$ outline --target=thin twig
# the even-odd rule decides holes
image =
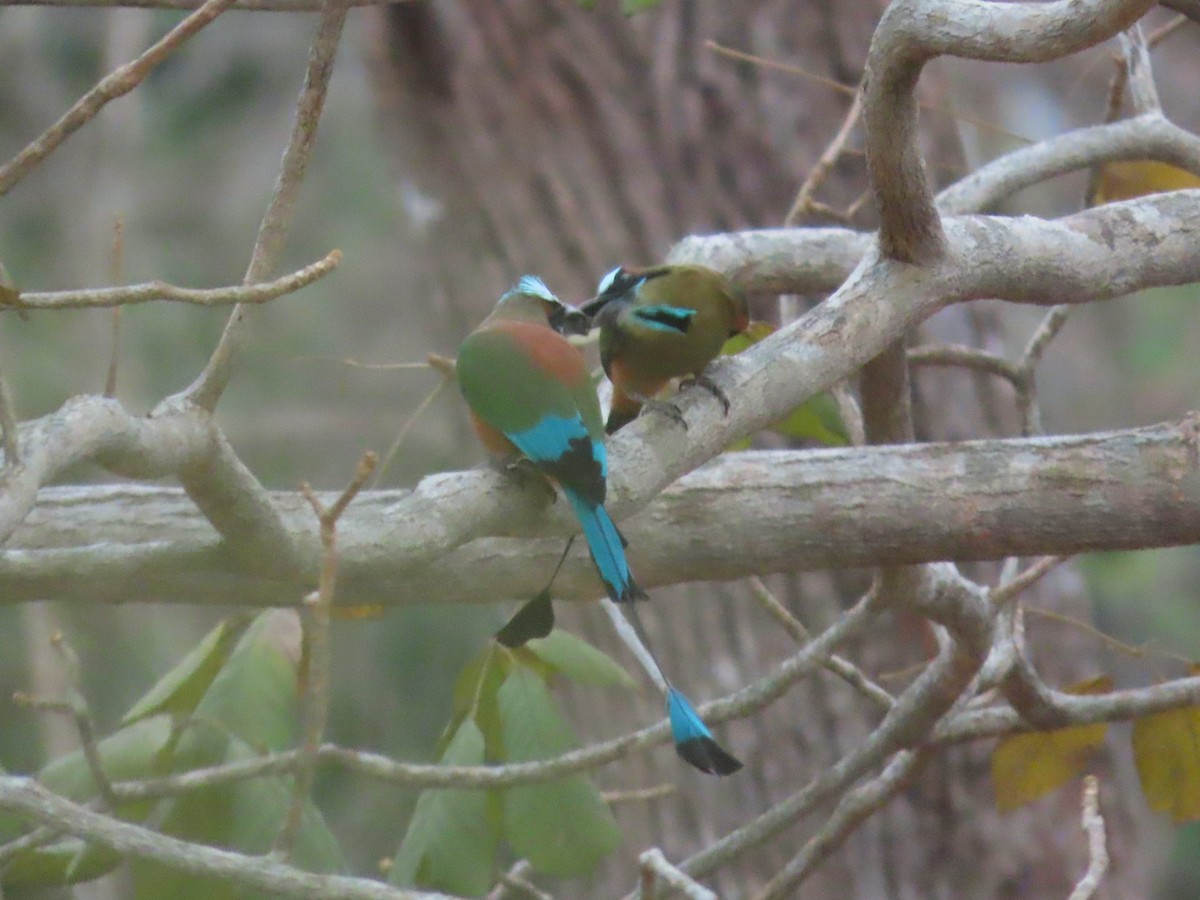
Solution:
[[[542,782],[593,769],[644,748],[665,742],[670,736],[669,722],[662,722],[546,760],[491,766],[452,767],[439,765],[398,762],[379,754],[331,745],[320,747],[319,759],[365,776],[412,788],[490,788]],[[731,694],[701,706],[699,711],[706,722],[715,724],[758,712],[786,693],[789,688],[816,669],[824,655],[862,630],[874,612],[874,592],[870,592],[820,635],[776,667],[771,674]],[[114,790],[121,801],[156,798],[260,776],[295,771],[300,751],[292,750],[249,760],[241,760],[187,773],[115,784]]]
[[[159,65],[193,35],[209,24],[235,1],[233,0],[209,0],[133,61],[118,68],[102,79],[76,102],[59,120],[0,169],[0,197],[5,194],[77,130],[89,121],[109,102],[132,91]]]
[[[391,445],[388,449],[371,482],[371,487],[376,488],[390,464],[397,454],[419,419],[422,415],[432,404],[449,382],[444,376],[425,397],[418,406],[400,427]],[[427,369],[428,364],[424,364]]]
[[[1073,309],[1069,304],[1059,304],[1049,310],[1031,336],[1017,365],[1017,378],[1014,382],[1018,411],[1022,424],[1022,436],[1033,436],[1043,432],[1036,386],[1036,369],[1049,346],[1065,324]]]
[[[106,375],[103,396],[109,398],[116,397],[120,353],[121,317],[122,307],[118,306],[113,309],[111,320],[111,334],[109,364]],[[114,284],[124,280],[124,218],[118,215],[114,222],[111,267],[111,279]]]
[[[307,662],[304,697],[304,728],[301,752],[296,768],[292,800],[274,844],[273,853],[284,862],[289,858],[297,836],[314,779],[319,751],[328,717],[330,693],[330,662],[329,635],[338,564],[337,539],[337,522],[346,508],[363,487],[378,462],[376,454],[368,451],[361,459],[352,482],[327,510],[306,483],[300,489],[318,518],[323,553],[318,590],[306,597],[302,609],[304,658]]]
[[[923,366],[962,367],[1003,378],[1015,385],[1019,378],[1017,367],[1007,360],[994,354],[969,346],[954,344],[932,344],[913,347],[907,351],[907,358],[910,365]]]
[[[859,120],[862,108],[862,93],[860,89],[854,93],[852,103],[833,139],[827,146],[809,172],[784,220],[784,227],[792,226],[799,218],[810,210],[812,196],[840,157],[850,136]]]
[[[298,290],[329,274],[341,263],[342,255],[339,250],[333,250],[323,258],[294,272],[271,281],[208,289],[183,288],[159,281],[119,287],[42,293],[30,292],[21,295],[22,309],[73,309],[115,307],[165,300],[204,306],[224,306],[238,304],[261,304]]]
[[[837,406],[839,416],[846,430],[851,446],[860,446],[866,445],[865,428],[861,406],[847,378],[834,382],[829,391]]]
[[[1040,362],[1052,340],[1059,334],[1074,306],[1063,304],[1051,308],[1031,336],[1023,352],[1017,371],[1032,371]]]
[[[742,62],[747,62],[760,67],[800,76],[850,96],[859,92],[858,88],[843,84],[835,80],[818,75],[801,67],[778,62],[721,45],[709,39],[705,44],[705,48],[725,57]],[[1032,144],[1036,142],[1025,136],[1015,133],[984,119],[963,114],[953,109],[923,101],[917,101],[921,110],[945,115],[973,125],[981,129],[1001,135],[1023,144]]]
[[[66,699],[36,697],[19,692],[13,695],[14,702],[42,711],[60,713],[71,717],[77,731],[83,755],[103,808],[111,810],[117,805],[117,798],[112,784],[104,770],[97,743],[94,722],[87,703],[80,689],[80,666],[78,656],[59,631],[51,637],[51,644],[62,662],[67,674]]]
[[[1152,656],[1188,665],[1194,664],[1194,658],[1165,649],[1152,642],[1134,645],[1123,642],[1109,635],[1087,622],[1058,612],[1027,604],[1022,604],[1021,609],[1027,614],[1069,626],[1090,635],[1118,652],[1137,658]]]
[[[528,884],[524,877],[532,870],[532,866],[526,859],[518,859],[504,874],[503,872],[492,889],[486,896],[484,900],[504,900],[512,894],[513,890],[517,889],[513,883],[513,879],[520,879],[523,884]]]
[[[844,791],[861,777],[900,749],[897,743],[909,738],[916,739],[945,715],[974,674],[975,660],[968,665],[953,643],[948,643],[903,694],[881,724],[837,761],[802,788],[754,819],[682,862],[679,867],[693,876],[703,876],[776,835],[817,805]]]
[[[672,796],[678,793],[679,789],[678,785],[673,783],[665,783],[651,787],[636,789],[606,791],[601,793],[601,798],[607,805],[632,802],[643,802],[657,800]]]
[[[326,0],[322,7],[322,16],[311,48],[304,84],[297,104],[291,137],[283,158],[273,194],[260,226],[244,282],[252,285],[269,277],[276,266],[285,244],[291,225],[296,202],[313,146],[347,12],[346,0]],[[231,313],[221,337],[202,373],[184,392],[184,398],[206,410],[214,409],[230,379],[236,359],[245,340],[249,310],[244,304],[237,304]]]
[[[1095,893],[1108,868],[1109,858],[1106,843],[1106,832],[1105,823],[1099,807],[1099,783],[1096,775],[1085,775],[1082,799],[1081,827],[1087,836],[1089,862],[1085,873],[1069,896],[1068,900],[1089,900]]]
[[[501,877],[501,881],[509,891],[505,896],[515,896],[528,898],[528,900],[553,900],[552,895],[539,889],[525,877],[509,872],[504,873]]]
[[[189,10],[196,9],[200,4],[200,0],[0,0],[0,6],[38,6],[54,8],[119,8]],[[228,9],[241,11],[294,13],[299,12],[317,12],[323,9],[323,0],[234,0]],[[411,0],[345,0],[348,7],[385,6],[407,2]]]
[[[19,434],[12,395],[9,386],[2,369],[0,369],[0,431],[2,431],[2,444],[4,455],[4,469],[12,469],[20,464]]]
[[[862,822],[909,785],[932,754],[929,750],[918,751],[906,750],[897,754],[878,777],[856,788],[845,796],[817,833],[806,842],[800,852],[766,884],[754,900],[775,900],[786,897],[793,897],[800,883],[821,863],[840,847]]]
[[[1148,46],[1152,49],[1168,37],[1176,32],[1190,21],[1187,16],[1182,15],[1178,15],[1170,21],[1156,30],[1148,37],[1147,42]]]
[[[668,861],[659,848],[655,847],[643,852],[639,857],[642,897],[651,900],[658,897],[657,885],[660,881],[692,900],[718,900],[717,894],[699,883]]]
[[[33,830],[0,846],[0,874],[2,874],[9,861],[19,855],[40,848],[57,840],[63,834],[60,830],[46,826],[39,826]],[[4,899],[0,892],[0,900]]]
[[[1139,23],[1135,23],[1132,27],[1121,33],[1118,37],[1128,75],[1130,95],[1133,108],[1136,115],[1151,114],[1162,114],[1162,108],[1154,78],[1147,41]]]
[[[81,747],[101,801],[107,809],[115,808],[116,801],[111,782],[104,770],[97,744],[94,722],[82,690],[81,665],[77,654],[61,632],[56,632],[51,638],[51,645],[60,657],[66,670],[68,692],[67,701],[70,713],[79,735]]]
[[[289,360],[297,362],[308,362],[335,363],[349,367],[375,371],[410,370],[425,370],[431,368],[431,364],[425,362],[383,363],[368,363],[349,357],[332,357],[316,355],[288,356]]]
[[[999,606],[1012,599],[1027,589],[1055,568],[1067,561],[1070,557],[1062,556],[1044,556],[1019,573],[1008,579],[1002,579],[1001,583],[989,591],[989,597],[993,606]]]
[[[822,659],[823,665],[884,711],[890,709],[894,703],[892,695],[873,681],[859,668],[839,655],[831,654]],[[798,645],[803,646],[809,642],[810,636],[806,627],[786,609],[757,575],[749,579],[752,594],[773,616]]]

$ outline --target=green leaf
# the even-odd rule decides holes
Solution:
[[[770,429],[786,436],[798,439],[817,441],[828,446],[847,446],[850,442],[840,416],[836,402],[830,394],[824,392],[815,395],[793,410],[783,419],[773,424]]]
[[[76,838],[62,838],[50,844],[14,855],[0,876],[0,886],[7,891],[20,888],[52,887],[89,881],[111,872],[123,863],[124,855],[105,848],[90,846]]]
[[[787,416],[771,425],[769,429],[788,437],[804,440],[814,440],[828,446],[847,446],[850,442],[835,400],[826,392],[815,395],[791,411]],[[720,352],[725,355],[733,355],[741,352],[762,340],[774,332],[776,328],[767,322],[756,321],[751,323],[745,331],[728,339]],[[743,450],[750,446],[749,437],[730,445],[729,450]]]
[[[499,837],[497,824],[488,813],[488,792],[481,790],[433,789],[422,792],[389,874],[389,882],[394,885],[428,888],[469,896],[481,896],[487,892],[494,880],[493,870]],[[485,742],[483,734],[471,718],[466,718],[454,733],[439,761],[443,765],[462,766],[483,764],[485,760]]]
[[[568,877],[586,874],[619,845],[621,836],[613,816],[594,786],[584,776],[576,775],[560,781],[507,788],[503,796],[504,834],[518,856],[528,859],[535,870],[557,876]],[[507,762],[523,762],[555,756],[577,747],[573,733],[559,714],[543,680],[531,670],[515,666],[500,689],[498,699]]]
[[[69,884],[90,880],[107,873],[122,863],[124,857],[107,849],[70,838],[62,838],[48,845],[16,855],[3,875],[4,887]],[[174,766],[174,755],[171,751],[173,721],[166,714],[143,719],[112,734],[96,744],[102,768],[111,781],[138,779],[167,774]],[[38,774],[38,780],[51,791],[80,803],[88,802],[97,795],[97,789],[82,749],[49,762]],[[114,813],[126,821],[140,822],[147,818],[157,805],[157,801],[142,801],[121,804]]]
[[[625,15],[630,16],[648,10],[655,8],[661,4],[662,0],[622,0],[622,10]]]
[[[255,748],[275,750],[287,749],[293,743],[296,718],[297,671],[300,654],[300,628],[297,613],[293,610],[277,609],[260,613],[245,631],[194,711],[198,720],[217,723]]]
[[[183,840],[225,848],[254,856],[270,850],[292,798],[292,778],[277,776],[254,779],[192,791],[173,799],[158,831]],[[277,896],[248,890],[221,879],[200,877],[140,857],[130,862],[137,900],[254,900]],[[337,872],[344,868],[341,850],[312,801],[306,804],[290,863],[311,872]],[[224,762],[256,757],[256,751],[244,741],[232,739]]]
[[[249,617],[236,616],[222,621],[207,634],[202,641],[156,683],[123,717],[122,723],[127,724],[157,713],[166,711],[178,715],[191,715],[226,661],[237,639],[244,631],[249,623]]]
[[[260,614],[249,627],[234,620],[216,628],[127,712],[125,726],[97,743],[102,768],[111,781],[142,779],[252,755],[251,746],[281,749],[289,745],[294,728],[296,666],[299,650],[295,612],[279,610]],[[191,793],[172,801],[152,800],[121,804],[114,813],[127,821],[142,821],[161,806],[169,809],[166,821],[180,823],[179,837],[193,827],[217,844],[238,848],[272,840],[290,798],[290,779],[272,778]],[[15,858],[3,884],[66,884],[98,877],[121,863],[121,857],[101,848],[66,839]],[[48,789],[77,802],[88,802],[98,791],[81,750],[48,763],[37,776]],[[340,853],[314,808],[307,810],[295,853],[298,864],[309,858],[318,871],[340,866]],[[173,874],[164,868],[150,880],[160,886],[138,897],[218,897],[225,888],[214,881],[195,891],[184,885],[172,894]],[[195,718],[181,731],[176,724],[195,709]],[[264,818],[276,821],[273,829],[263,824]]]
[[[499,715],[497,709],[497,696],[511,663],[511,654],[499,652],[495,644],[489,641],[483,652],[466,665],[455,683],[451,721],[439,742],[437,750],[439,756],[445,752],[451,739],[465,718],[471,718],[484,735],[488,758],[499,759],[503,754]]]
[[[165,774],[170,768],[170,759],[164,753],[172,737],[173,722],[169,716],[161,715],[142,720],[117,731],[97,743],[97,749],[101,762],[101,767],[111,782],[145,778]],[[50,762],[38,773],[38,779],[44,786],[58,794],[76,802],[86,802],[96,797],[97,789],[82,751],[78,750]]]
[[[552,669],[575,681],[606,687],[619,687],[631,690],[636,688],[637,683],[615,660],[579,637],[557,628],[544,638],[529,640],[525,646],[527,650]]]

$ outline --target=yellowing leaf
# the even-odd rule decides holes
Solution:
[[[1170,814],[1175,824],[1200,819],[1200,707],[1189,706],[1153,714],[1140,718],[1134,723],[1132,741],[1135,760],[1143,792],[1151,809]]]
[[[1092,754],[1104,741],[1108,726],[1107,722],[1013,735],[1000,740],[992,754],[991,771],[996,804],[1002,813],[1014,810],[1067,783],[1085,770]],[[1105,675],[1066,688],[1065,692],[1075,694],[1102,694],[1112,690],[1112,680]]]
[[[722,347],[721,355],[734,355],[761,341],[776,330],[774,326],[768,322],[755,320],[751,322],[744,331],[729,338]]]
[[[1119,201],[1156,193],[1200,187],[1200,177],[1170,164],[1154,161],[1141,160],[1109,163],[1103,167],[1095,200],[1096,204]]]

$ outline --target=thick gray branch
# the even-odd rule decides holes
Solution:
[[[1152,0],[1062,0],[1048,3],[984,3],[977,0],[893,0],[878,25],[868,55],[864,103],[864,144],[881,217],[880,244],[884,256],[905,262],[927,264],[937,260],[943,248],[942,229],[918,144],[916,85],[925,64],[940,55],[997,62],[1043,62],[1061,57],[1108,39],[1131,25],[1156,3]]]
[[[698,580],[731,579],[769,572],[1151,547],[1200,542],[1200,483],[1194,422],[1093,435],[810,451],[770,451],[727,454],[684,477],[623,524],[639,580],[650,586]],[[307,506],[298,493],[273,494],[292,544],[305,548],[299,564],[286,579],[238,564],[181,491],[169,488],[98,486],[48,489],[0,557],[0,595],[8,602],[47,597],[94,602],[150,599],[193,602],[294,603],[316,583],[319,552]],[[558,520],[530,514],[505,521],[507,537],[481,537],[423,565],[408,564],[399,549],[423,540],[430,523],[399,514],[422,489],[412,492],[384,491],[362,494],[341,519],[339,599],[343,603],[483,602],[531,595],[540,588],[562,547]],[[491,471],[480,470],[432,476],[465,499],[478,491],[535,504]],[[581,550],[570,557],[555,584],[562,598],[593,598],[600,591],[590,564]]]
[[[1011,152],[983,166],[941,192],[936,203],[942,212],[956,214],[987,211],[1011,194],[1057,176],[1113,161],[1148,159],[1173,164],[1200,176],[1200,139],[1159,115],[1144,115],[1134,118],[1075,130]]]

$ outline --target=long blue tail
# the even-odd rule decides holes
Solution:
[[[691,703],[683,694],[673,687],[669,687],[667,693],[667,709],[676,750],[679,756],[691,765],[701,771],[718,776],[731,774],[742,768],[742,763],[726,751],[717,743]]]
[[[564,492],[580,523],[593,560],[610,597],[614,602],[621,603],[642,599],[646,596],[633,580],[624,552],[624,543],[614,523],[603,505],[593,505],[564,486]]]
[[[623,607],[624,617],[633,628],[654,665],[665,688],[667,713],[677,754],[686,762],[703,772],[719,776],[731,774],[742,768],[742,763],[719,745],[688,698],[670,683],[657,657],[650,648],[649,638],[636,607],[631,605]]]
[[[634,606],[626,606],[630,621],[650,656],[666,688],[668,716],[677,753],[687,763],[708,774],[728,775],[742,768],[742,763],[726,751],[718,744],[690,701],[671,685],[649,645],[648,637]],[[627,603],[647,597],[633,579],[625,556],[623,539],[603,505],[590,503],[564,486],[564,492],[579,520],[593,560],[611,600],[616,603]]]

